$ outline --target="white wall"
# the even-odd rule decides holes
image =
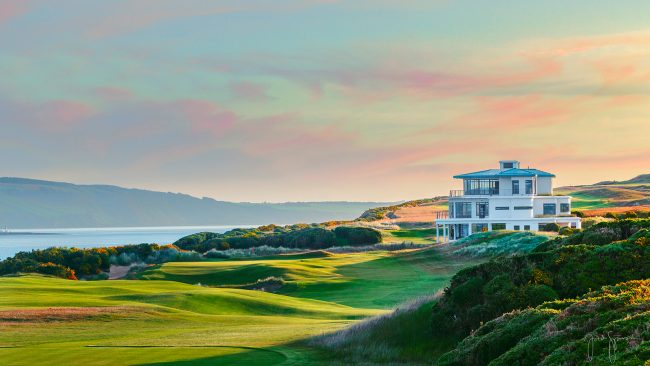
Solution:
[[[548,195],[552,194],[553,190],[553,186],[552,177],[538,177],[537,180],[537,194],[539,195],[548,194]]]

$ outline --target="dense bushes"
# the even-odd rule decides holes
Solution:
[[[648,326],[650,319],[650,280],[628,282],[613,286],[607,286],[598,291],[592,292],[578,299],[549,302],[534,308],[507,313],[482,325],[473,334],[462,341],[454,350],[443,355],[438,361],[438,365],[492,365],[496,366],[523,365],[557,365],[600,364],[640,365],[650,357],[650,330]]]
[[[630,280],[650,278],[650,231],[644,228],[650,227],[650,220],[624,220],[599,224],[590,229],[566,238],[559,238],[540,245],[533,253],[511,257],[502,257],[483,264],[460,271],[453,279],[443,298],[434,306],[432,318],[434,333],[440,337],[455,336],[458,341],[483,323],[495,318],[508,311],[539,305],[550,300],[575,297],[602,286]]]
[[[380,243],[382,239],[380,232],[371,228],[357,227],[338,227],[333,230],[317,225],[298,224],[289,226],[281,227],[273,225],[261,227],[254,229],[240,229],[232,230],[222,234],[212,233],[198,233],[179,239],[174,245],[186,250],[192,250],[200,253],[204,253],[213,250],[244,249],[263,246],[307,249],[322,249],[340,245],[368,245]]]
[[[109,271],[111,264],[122,265],[129,265],[135,263],[162,263],[171,261],[198,260],[202,258],[198,253],[183,251],[173,245],[143,244],[113,247],[84,249],[74,248],[62,248],[56,247],[40,250],[33,250],[29,252],[19,252],[13,257],[0,261],[0,275],[12,274],[22,272],[29,272],[47,274],[63,278],[72,279],[82,278],[91,279],[103,278],[102,274]]]

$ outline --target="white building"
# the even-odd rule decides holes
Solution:
[[[500,161],[499,168],[453,176],[463,180],[463,190],[451,190],[449,198],[449,208],[445,218],[436,220],[437,233],[442,230],[443,241],[460,239],[477,232],[497,230],[541,230],[545,224],[555,223],[562,227],[581,228],[581,219],[571,214],[571,196],[553,196],[553,174],[530,168],[523,169],[518,161]]]

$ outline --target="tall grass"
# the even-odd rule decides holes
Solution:
[[[361,365],[378,363],[396,365],[404,363],[411,364],[422,357],[422,353],[428,353],[437,348],[430,345],[430,314],[432,305],[442,296],[442,290],[435,294],[427,296],[423,296],[400,305],[391,312],[370,318],[338,331],[313,337],[307,341],[307,345],[328,351],[344,364],[350,364]]]
[[[546,235],[529,232],[494,231],[489,232],[475,234],[452,243],[452,247],[459,247],[451,252],[456,255],[475,258],[484,257],[491,257],[527,253],[531,251],[536,247],[549,239]]]

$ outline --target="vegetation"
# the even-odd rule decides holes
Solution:
[[[328,364],[327,355],[294,343],[302,338],[336,330],[356,322],[361,318],[382,313],[403,301],[442,289],[459,269],[477,262],[451,257],[437,247],[399,252],[380,251],[334,254],[319,251],[246,260],[224,260],[193,262],[167,262],[146,272],[149,280],[121,281],[69,281],[37,275],[0,277],[0,359],[7,364],[44,365],[48,364],[121,365],[231,365]],[[219,284],[238,288],[215,288],[205,286]],[[157,275],[167,281],[151,280]]]
[[[191,250],[202,253],[212,250],[243,249],[263,246],[308,249],[323,249],[335,246],[346,245],[367,245],[380,243],[382,239],[381,233],[374,229],[363,227],[338,227],[331,229],[318,225],[298,224],[284,227],[269,225],[253,229],[235,229],[222,234],[204,232],[186,236],[173,244],[184,250]]]
[[[90,279],[109,271],[111,264],[126,265],[134,263],[145,263],[152,264],[173,261],[200,260],[201,256],[195,252],[184,251],[172,245],[144,244],[112,247],[83,249],[54,247],[41,250],[33,250],[29,252],[19,252],[13,257],[0,261],[0,275],[19,273],[37,273],[46,274],[68,279],[77,279],[77,277]]]
[[[545,303],[535,308],[513,311],[488,322],[464,340],[452,351],[442,356],[439,361],[438,365],[476,365],[507,366],[515,364],[524,365],[555,365],[562,364],[579,365],[600,364],[640,365],[650,357],[650,280],[624,282],[613,286],[605,286],[600,290],[588,293],[576,300],[559,300]]]
[[[638,360],[648,359],[647,314],[650,298],[647,283],[636,281],[650,278],[650,220],[627,220],[600,223],[583,232],[546,241],[527,253],[510,256],[499,256],[485,263],[459,271],[439,299],[426,301],[416,306],[374,319],[346,330],[317,338],[312,344],[350,362],[385,363],[430,363],[435,360],[446,365],[485,365],[492,361],[494,365],[581,364],[578,358],[586,355],[586,337],[614,331],[622,337],[637,337],[620,352],[620,364],[637,364]],[[500,237],[489,237],[479,233],[466,241],[488,246]],[[591,316],[580,315],[579,309],[590,310]],[[557,339],[548,339],[549,334],[557,331]],[[633,281],[628,284],[610,287],[626,281]],[[601,293],[591,291],[606,286]],[[601,353],[598,360],[608,356]]]
[[[460,256],[475,257],[490,257],[503,256],[526,253],[530,252],[540,244],[547,241],[548,237],[544,235],[526,231],[522,232],[518,231],[492,231],[490,232],[478,233],[452,243],[453,253]]]

